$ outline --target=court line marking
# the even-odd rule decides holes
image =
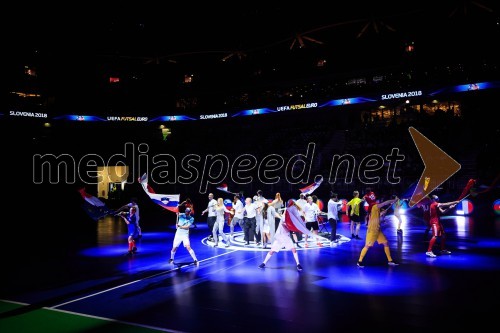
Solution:
[[[155,330],[167,332],[182,333],[186,333],[188,332],[171,329],[164,328],[148,325],[141,324],[109,318],[91,315],[70,311],[59,309],[55,309],[47,307],[40,308],[45,310],[59,312],[79,316],[111,322],[123,324],[150,329]],[[26,303],[8,300],[0,299],[0,301],[26,306],[28,306],[31,304]]]
[[[178,270],[183,267],[188,265],[184,265],[167,271],[158,273],[133,281],[120,285],[111,288],[98,292],[85,296],[69,301],[49,307],[49,309],[55,309],[59,307],[79,301],[99,295],[107,292],[139,282],[162,275]],[[206,261],[222,256],[238,251],[236,250],[232,251],[229,251],[219,255],[203,259],[204,260],[199,260],[200,263]]]

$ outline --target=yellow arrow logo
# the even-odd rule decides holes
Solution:
[[[423,172],[412,196],[409,202],[409,206],[412,207],[415,205],[458,171],[459,171],[462,166],[417,130],[410,126],[409,131],[423,161],[425,167]]]

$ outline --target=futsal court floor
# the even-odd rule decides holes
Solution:
[[[322,332],[374,330],[412,332],[461,330],[468,325],[479,327],[489,324],[496,325],[500,276],[500,217],[481,218],[464,216],[444,216],[442,221],[447,233],[447,247],[453,254],[430,258],[425,255],[428,242],[423,221],[415,213],[403,216],[402,234],[397,234],[395,216],[388,215],[382,229],[389,241],[392,256],[399,266],[389,267],[381,245],[376,245],[366,254],[364,269],[356,266],[366,233],[366,225],[361,227],[360,240],[351,239],[348,221],[340,222],[337,231],[342,237],[339,243],[332,246],[325,240],[321,248],[312,241],[306,250],[303,241],[298,252],[303,271],[297,271],[292,253],[287,251],[276,253],[263,270],[258,268],[268,251],[253,244],[245,247],[242,234],[238,226],[230,247],[215,247],[207,240],[208,232],[205,221],[199,221],[190,233],[191,244],[199,261],[195,266],[187,251],[181,246],[175,257],[176,264],[169,264],[170,252],[175,231],[174,226],[157,222],[153,228],[142,222],[144,232],[135,255],[127,256],[126,225],[116,217],[107,217],[97,222],[93,233],[80,234],[74,231],[73,237],[48,241],[43,237],[32,239],[40,242],[39,250],[24,255],[21,247],[10,246],[3,251],[4,261],[0,309],[0,328],[1,332],[231,332]]]

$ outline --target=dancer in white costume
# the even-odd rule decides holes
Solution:
[[[280,251],[281,249],[285,248],[285,250],[291,250],[296,263],[296,267],[298,271],[302,271],[303,269],[299,261],[298,254],[295,247],[294,243],[290,237],[290,231],[287,227],[285,223],[285,215],[287,212],[285,211],[274,236],[274,240],[272,244],[270,252],[266,256],[263,262],[258,267],[262,269],[265,268],[267,263],[273,254]],[[292,210],[295,212],[300,212],[300,207],[293,202],[293,207],[286,208]]]
[[[191,208],[186,208],[184,213],[180,213],[177,224],[177,228],[174,239],[173,243],[173,247],[171,251],[171,255],[169,263],[173,263],[176,252],[180,244],[182,243],[193,259],[195,264],[199,264],[194,251],[190,246],[189,233],[190,226],[194,223],[194,219],[191,215]]]
[[[227,247],[231,246],[230,245],[229,237],[223,232],[224,227],[225,223],[224,217],[224,213],[227,213],[234,214],[234,212],[228,210],[224,205],[223,200],[222,198],[218,198],[217,203],[215,207],[216,215],[216,221],[213,227],[213,238],[215,243],[214,247],[218,246],[219,237],[218,237],[217,233],[221,234]]]

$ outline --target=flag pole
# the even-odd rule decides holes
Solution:
[[[468,194],[458,201],[458,203],[459,203],[467,198],[472,194],[470,193],[468,193]]]
[[[180,212],[179,209],[180,204],[178,204],[177,207],[176,222],[176,227],[177,229],[177,224],[178,226]],[[179,197],[179,202],[180,200],[180,195]]]

